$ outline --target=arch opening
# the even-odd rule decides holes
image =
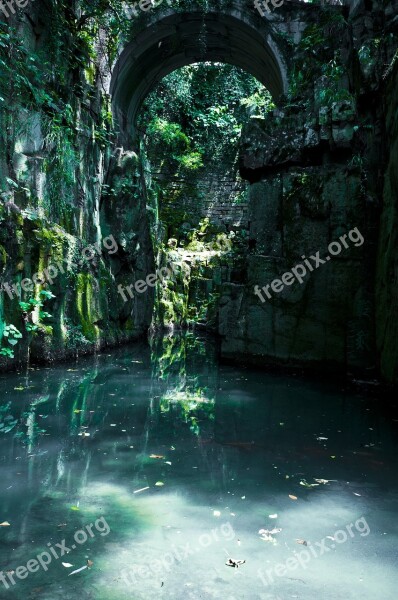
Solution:
[[[249,247],[249,184],[240,177],[238,159],[241,130],[251,117],[263,117],[275,107],[270,93],[258,80],[245,71],[229,64],[206,61],[189,65],[173,71],[154,87],[141,106],[137,121],[141,159],[145,165],[148,214],[158,269],[171,266],[172,277],[158,285],[155,306],[154,325],[164,327],[199,325],[208,329],[215,329],[219,311],[218,302],[224,284],[242,283],[246,280],[245,261]]]
[[[112,74],[111,91],[114,114],[117,120],[123,142],[134,139],[136,133],[135,126],[140,107],[152,88],[167,75],[179,68],[198,62],[213,62],[226,63],[242,69],[258,79],[269,91],[276,105],[287,89],[287,78],[284,58],[273,36],[273,30],[269,23],[248,12],[231,9],[229,13],[196,11],[155,16],[149,23],[124,49],[118,59]]]

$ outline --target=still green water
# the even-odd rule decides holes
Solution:
[[[397,598],[397,446],[398,418],[378,400],[346,392],[339,386],[218,364],[216,342],[189,334],[161,338],[56,368],[31,368],[25,373],[0,376],[0,494],[0,598],[54,600],[196,599],[255,600],[326,599],[393,600]],[[245,562],[237,568],[226,565],[229,559]]]

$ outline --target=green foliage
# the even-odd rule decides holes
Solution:
[[[0,355],[4,356],[8,358],[14,358],[14,353],[12,349],[3,347],[0,350]]]
[[[275,105],[272,100],[269,94],[260,94],[257,90],[255,93],[248,97],[240,100],[240,105],[248,108],[252,116],[257,115],[262,116],[264,113],[274,109]]]
[[[158,118],[156,117],[150,124],[148,128],[148,133],[157,136],[159,140],[166,144],[174,151],[184,150],[187,147],[189,147],[189,138],[182,132],[180,124],[175,123],[171,123],[164,119]]]
[[[12,345],[15,345],[15,340],[21,339],[22,335],[17,328],[13,325],[9,325],[5,327],[3,332],[3,336],[8,338],[9,343],[12,343]],[[14,343],[11,342],[14,341]]]
[[[27,302],[19,302],[19,305],[24,314],[25,324],[25,330],[31,333],[34,333],[40,329],[43,325],[43,320],[45,319],[52,318],[52,315],[45,311],[38,310],[38,317],[37,322],[33,322],[32,315],[36,310],[43,307],[43,303],[40,299],[50,299],[55,297],[52,293],[46,290],[42,290],[39,294],[40,300],[33,298],[28,299]],[[53,329],[47,326],[47,331]]]
[[[150,162],[155,167],[162,167],[168,164],[171,169],[197,169],[202,166],[209,167],[224,160],[233,162],[236,155],[237,145],[243,124],[254,113],[264,115],[274,107],[269,93],[256,79],[245,72],[230,65],[215,63],[197,63],[176,70],[162,80],[145,101],[138,123],[139,127],[146,132],[145,141]],[[158,164],[160,155],[163,163]]]
[[[347,90],[343,89],[334,89],[333,87],[329,87],[324,89],[320,90],[318,97],[318,99],[321,105],[330,107],[335,102],[344,101],[342,100],[352,101],[352,96]]]
[[[191,145],[190,140],[184,132],[179,124],[170,122],[162,118],[155,117],[150,123],[148,127],[148,133],[151,137],[151,142],[163,147],[174,160],[182,167],[187,170],[196,170],[203,165],[202,156],[199,152],[195,152],[190,151]]]
[[[289,95],[291,99],[297,97],[304,96],[312,90],[314,81],[323,75],[329,79],[325,88],[329,86],[329,80],[336,86],[344,74],[344,70],[337,47],[333,45],[333,40],[339,40],[346,23],[343,16],[332,7],[324,7],[320,9],[318,22],[310,24],[305,28],[298,47],[300,54],[293,65],[290,80]],[[326,38],[330,43],[325,43]]]
[[[69,348],[76,351],[89,345],[90,341],[84,336],[81,325],[74,325],[71,320],[64,318],[64,324],[66,332],[66,340]]]
[[[39,294],[39,296],[40,296],[46,299],[51,299],[56,297],[51,291],[45,290],[41,290]]]
[[[367,63],[365,62],[373,61],[377,55],[377,52],[380,47],[382,40],[379,38],[375,38],[370,40],[365,44],[358,50],[358,55],[360,62]]]
[[[9,432],[18,424],[18,420],[10,413],[11,407],[11,402],[7,402],[7,403],[0,406],[0,432],[5,434]]]
[[[3,332],[3,336],[11,347],[17,345],[19,340],[23,337],[21,332],[13,325],[5,325]],[[0,355],[10,358],[14,358],[14,352],[12,348],[5,347],[1,347],[0,351]]]
[[[203,163],[203,156],[198,152],[191,152],[191,153],[183,155],[178,159],[180,164],[184,169],[192,171],[204,166]]]
[[[32,316],[35,311],[43,306],[43,302],[33,297],[27,300],[26,302],[22,301],[19,302],[19,307],[25,322],[25,330],[29,333],[35,334],[38,331],[43,327],[43,320],[53,316],[47,312],[39,310],[37,322],[33,322]],[[16,346],[23,337],[23,335],[14,325],[10,324],[5,326],[3,332],[3,339],[12,347]],[[0,355],[9,358],[14,358],[14,352],[12,348],[1,346],[0,349]],[[56,297],[50,291],[42,290],[39,294],[40,299],[51,299]],[[47,326],[45,329],[48,333],[52,331],[52,328]]]
[[[25,312],[33,311],[36,307],[37,306],[42,306],[41,302],[33,298],[32,298],[27,301],[29,302],[19,302],[19,305],[21,309]]]

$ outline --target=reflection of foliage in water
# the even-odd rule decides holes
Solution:
[[[184,380],[186,373],[185,365],[186,355],[186,344],[182,342],[182,337],[178,336],[164,336],[163,338],[159,337],[154,337],[151,341],[151,349],[152,347],[151,359],[153,367],[153,376],[166,382],[170,376],[174,376],[178,374],[181,380]]]
[[[9,412],[11,406],[11,402],[9,402],[3,406],[0,406],[0,433],[7,433],[11,431],[16,425],[18,421],[10,414],[5,414]]]
[[[197,338],[190,332],[181,332],[177,335],[152,338],[152,355],[153,375],[159,382],[164,391],[162,391],[159,402],[159,409],[162,413],[178,411],[178,417],[188,423],[195,434],[199,435],[199,420],[204,419],[213,419],[214,407],[215,402],[213,393],[202,379],[203,365],[211,359],[206,352],[205,341]],[[200,375],[196,374],[196,364],[194,359],[200,359],[201,364]]]
[[[21,413],[22,421],[21,428],[16,432],[15,437],[19,439],[23,445],[28,445],[28,451],[32,452],[37,442],[40,435],[46,433],[46,430],[39,425],[37,421],[36,408],[49,400],[49,396],[44,396],[32,401],[28,411]]]
[[[169,412],[173,406],[178,406],[179,410],[179,418],[190,424],[190,428],[196,435],[200,434],[199,422],[203,419],[207,421],[214,419],[214,411],[215,403],[214,399],[209,399],[204,395],[206,390],[199,388],[193,392],[189,389],[183,391],[168,390],[160,399],[159,405],[161,413]]]

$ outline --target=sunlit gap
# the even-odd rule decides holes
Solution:
[[[244,257],[249,247],[249,234],[248,185],[239,175],[239,143],[243,129],[255,121],[264,120],[275,107],[269,92],[254,76],[235,66],[218,62],[199,62],[177,69],[162,79],[143,102],[137,123],[140,140],[140,153],[145,156],[145,174],[148,193],[147,203],[155,254],[158,266],[173,263],[181,275],[158,284],[155,323],[161,327],[202,326],[208,329],[214,328],[220,292],[223,283],[242,283],[245,279]]]

